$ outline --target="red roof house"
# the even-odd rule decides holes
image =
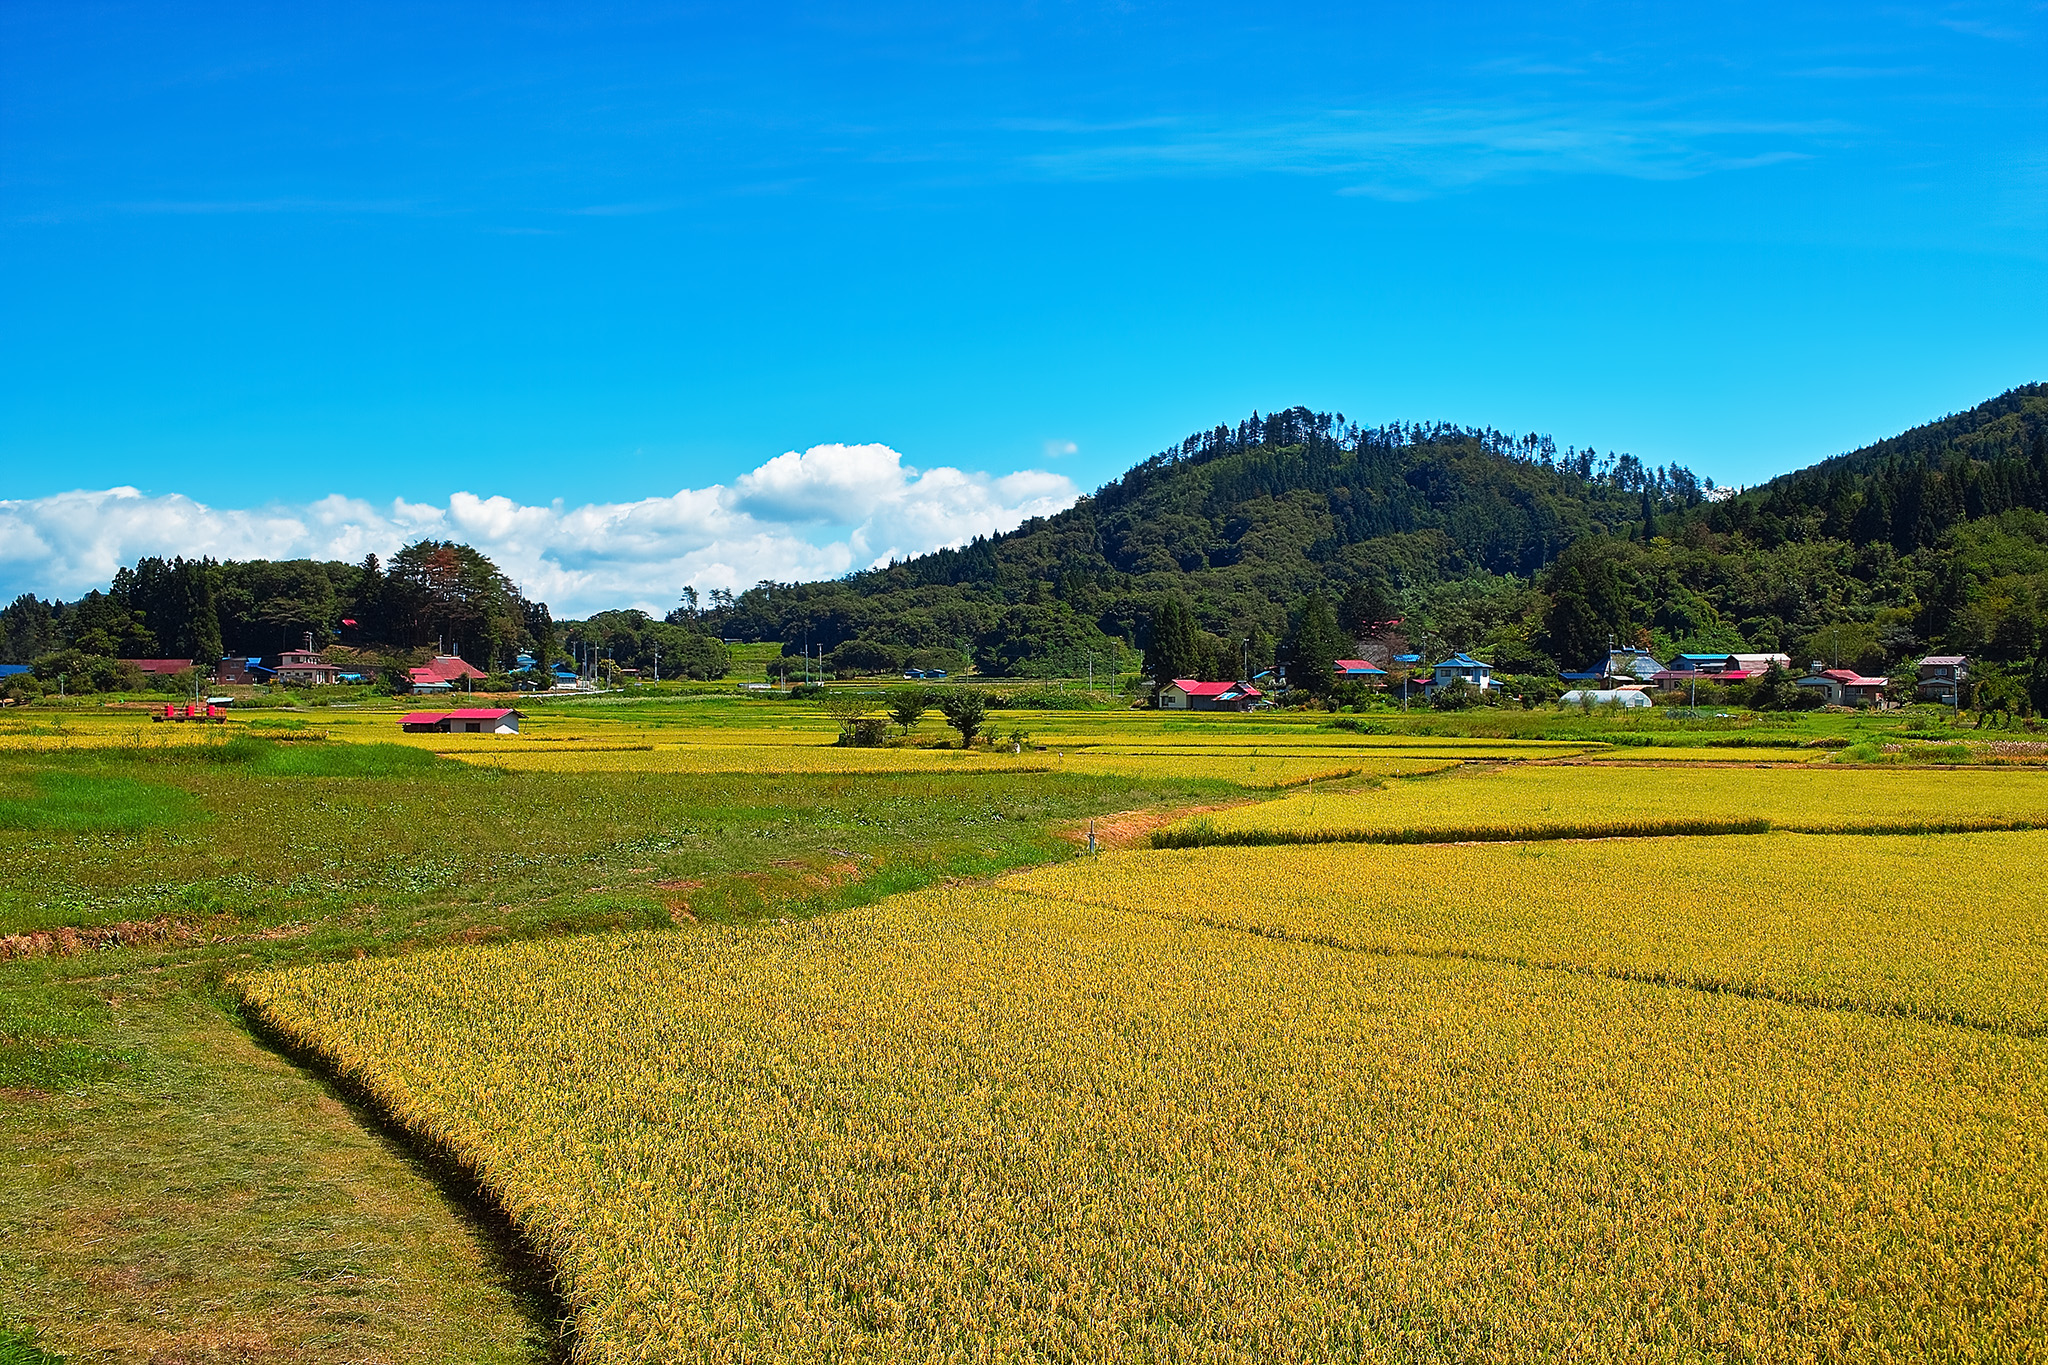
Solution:
[[[167,676],[191,670],[194,666],[194,661],[190,659],[124,659],[119,661],[134,666],[145,675],[153,677]]]
[[[442,712],[411,712],[400,719],[402,730],[412,733],[467,733],[518,734],[521,712],[511,709],[477,708]]]
[[[466,679],[481,680],[486,676],[484,672],[457,656],[435,656],[425,664],[408,669],[413,691],[451,691]]]
[[[1850,706],[1882,706],[1888,678],[1860,676],[1852,670],[1838,668],[1817,671],[1797,680],[1798,687],[1820,691],[1828,704]]]
[[[1162,709],[1176,709],[1202,711],[1246,710],[1264,695],[1255,687],[1241,682],[1210,682],[1188,679],[1176,679],[1160,689],[1156,704]]]

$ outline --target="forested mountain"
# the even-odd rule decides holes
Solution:
[[[1717,533],[1738,532],[1753,543],[1769,546],[1818,538],[1837,538],[1867,545],[1885,541],[1901,554],[1935,546],[1956,525],[2013,510],[2048,510],[2048,384],[2016,388],[1980,406],[1778,478],[1714,509],[1706,520]]]
[[[1366,429],[1299,408],[1198,434],[1136,467],[1067,511],[1003,534],[825,584],[762,584],[713,607],[726,635],[790,641],[863,665],[918,650],[972,659],[983,671],[1008,675],[1077,674],[1091,652],[1099,662],[1128,659],[1143,643],[1161,596],[1181,592],[1192,602],[1217,671],[1236,672],[1248,648],[1254,665],[1271,661],[1297,599],[1318,590],[1394,614],[1426,615],[1436,638],[1462,647],[1488,641],[1527,655],[1528,645],[1512,643],[1533,576],[1576,540],[1629,533],[1644,518],[1696,509],[1712,490],[1686,469],[1649,469],[1633,458],[1558,449],[1549,439],[1438,425],[1399,425]]]
[[[1082,655],[1111,656],[1142,648],[1161,602],[1177,594],[1191,605],[1214,674],[1272,659],[1303,599],[1318,594],[1339,605],[1345,631],[1397,616],[1419,648],[1471,650],[1507,671],[1541,674],[1584,665],[1612,639],[1662,652],[1745,648],[1887,670],[1937,644],[2034,673],[2048,602],[2048,386],[2035,386],[1733,496],[1690,472],[1478,429],[1407,425],[1362,429],[1301,408],[1198,434],[1147,461],[1066,512],[975,543],[829,583],[759,586],[715,606],[720,630],[822,648],[853,666],[877,666],[914,649],[954,651],[997,673],[1077,672]]]

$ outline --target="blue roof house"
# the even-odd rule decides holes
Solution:
[[[1494,688],[1492,665],[1476,660],[1461,651],[1432,666],[1431,686],[1438,687],[1461,681],[1482,690]]]

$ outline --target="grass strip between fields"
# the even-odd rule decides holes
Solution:
[[[1653,821],[1604,821],[1377,829],[1361,828],[1290,829],[1282,828],[1222,828],[1203,816],[1155,831],[1150,838],[1155,849],[1175,849],[1344,843],[1414,844],[1553,841],[1620,838],[1749,835],[1777,832],[1874,836],[2032,831],[2048,827],[2040,820],[1989,817],[1928,820],[1881,820],[1815,824],[1757,818],[1687,818]]]

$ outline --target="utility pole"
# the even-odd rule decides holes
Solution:
[[[658,643],[653,646],[653,682],[658,685],[659,679],[659,650]]]

